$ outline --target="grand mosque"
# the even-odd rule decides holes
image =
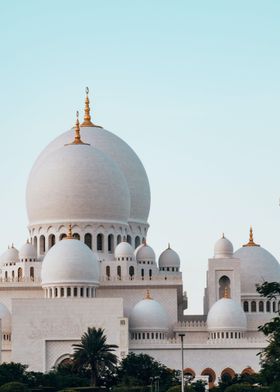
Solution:
[[[150,191],[148,177],[138,156],[122,139],[92,122],[87,90],[85,102],[84,120],[80,125],[78,117],[75,126],[52,141],[39,155],[30,172],[26,192],[29,240],[18,249],[12,243],[0,257],[1,362],[13,361],[27,364],[30,370],[46,372],[69,358],[72,353],[72,344],[77,343],[89,326],[104,327],[109,343],[118,345],[117,354],[120,360],[130,352],[148,354],[173,369],[181,369],[181,339],[183,339],[184,372],[193,377],[208,376],[210,385],[214,385],[223,374],[231,377],[236,373],[250,374],[259,370],[259,352],[268,344],[257,328],[272,318],[277,311],[280,303],[262,298],[256,291],[256,284],[266,281],[280,281],[280,265],[274,256],[254,241],[252,228],[248,240],[240,249],[234,250],[231,242],[224,236],[217,240],[208,262],[203,315],[183,315],[189,304],[183,286],[179,255],[169,246],[157,257],[147,238],[149,229]]]

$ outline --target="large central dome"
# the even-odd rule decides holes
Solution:
[[[56,149],[40,159],[33,169],[28,181],[27,192],[27,209],[30,225],[60,222],[85,222],[90,221],[127,223],[130,210],[130,195],[125,178],[114,161],[98,150],[89,145],[81,144],[73,144]],[[68,142],[72,140],[74,135],[69,135]]]
[[[122,172],[126,180],[130,195],[130,203],[129,222],[147,223],[150,207],[150,190],[148,178],[145,170],[139,158],[129,145],[120,138],[107,130],[92,124],[89,119],[81,125],[81,137],[84,142],[88,143],[98,150],[102,152],[107,156],[112,159]],[[71,140],[71,136],[73,129],[65,132],[52,141],[42,152],[37,159],[33,167],[31,174],[36,170],[37,166],[51,154],[60,148]],[[85,104],[88,105],[88,97]]]

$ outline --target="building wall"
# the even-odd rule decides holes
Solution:
[[[117,344],[119,347],[116,353],[120,358],[128,354],[128,320],[123,317],[123,302],[121,298],[99,299],[72,299],[62,299],[14,299],[12,302],[12,360],[29,365],[29,369],[35,371],[49,371],[57,362],[59,358],[63,359],[63,356],[72,353],[72,344],[78,342],[88,327],[100,327],[105,329],[108,344]]]

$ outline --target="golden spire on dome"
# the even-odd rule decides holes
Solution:
[[[261,245],[259,245],[254,242],[253,235],[253,230],[251,225],[250,227],[249,241],[248,243],[243,245],[243,247],[258,247]]]
[[[149,288],[148,290],[147,288],[146,293],[144,299],[148,299],[151,300],[152,298],[150,292]]]
[[[146,246],[147,246],[146,238],[144,238],[143,241],[143,245]]]
[[[228,298],[226,299],[230,298],[229,293],[227,285],[224,290],[224,298]]]
[[[224,233],[222,233],[222,237],[220,238],[224,239],[225,238]]]
[[[72,232],[72,226],[70,223],[68,227],[68,232],[66,237],[64,238],[69,239],[73,239],[74,238]]]
[[[170,249],[170,243],[168,241],[168,249]]]
[[[84,120],[82,124],[79,126],[84,127],[94,127],[103,128],[100,126],[96,125],[91,121],[90,108],[90,101],[88,96],[89,92],[89,88],[87,86],[85,90],[86,94],[85,103],[84,116]]]
[[[65,146],[74,145],[80,145],[78,144],[85,145],[89,145],[88,143],[84,143],[81,139],[80,132],[79,113],[79,111],[77,111],[76,114],[75,134],[75,137],[73,142],[66,144],[65,145]]]

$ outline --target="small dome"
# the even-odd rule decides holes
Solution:
[[[31,244],[32,243],[26,242],[21,248],[19,252],[19,258],[20,260],[29,259],[27,260],[33,259],[31,260],[36,259],[37,256],[35,247]]]
[[[2,255],[0,259],[2,265],[9,262],[13,262],[14,263],[19,261],[19,252],[13,245],[5,251]]]
[[[116,248],[115,251],[115,258],[117,259],[122,257],[127,258],[131,258],[134,260],[135,260],[134,251],[131,245],[127,242],[123,241],[124,242],[119,243]]]
[[[11,314],[7,307],[4,304],[0,303],[0,315],[2,332],[10,332],[11,330]]]
[[[180,266],[180,260],[179,256],[174,250],[169,247],[167,249],[162,252],[159,258],[159,268],[170,267],[175,267],[179,268]]]
[[[139,261],[155,261],[156,258],[154,250],[148,245],[146,243],[142,243],[144,244],[139,245],[135,251],[136,260]]]
[[[42,280],[42,286],[57,285],[67,284],[72,286],[76,284],[82,285],[82,284],[94,286],[99,286],[99,267],[97,259],[94,253],[90,249],[90,248],[81,241],[74,239],[65,239],[60,241],[51,248],[46,255],[43,261],[41,274]]]
[[[218,240],[215,244],[214,249],[214,258],[229,258],[233,257],[233,246],[231,242],[226,238],[224,236]]]
[[[54,151],[41,160],[40,164],[36,164],[29,177],[26,194],[28,216],[30,225],[57,222],[68,223],[70,218],[72,222],[110,222],[127,223],[130,210],[130,197],[128,187],[124,176],[118,167],[112,160],[99,150],[89,145],[75,144],[66,146],[62,144],[60,149]],[[68,135],[68,143],[74,136]]]
[[[214,303],[209,312],[207,318],[207,325],[209,331],[242,331],[246,330],[247,326],[247,321],[246,316],[241,306],[236,302],[232,299],[228,298],[222,298]]]
[[[155,331],[164,332],[168,331],[168,317],[166,312],[163,306],[158,302],[150,298],[150,296],[148,296],[136,304],[133,308],[130,315],[129,320],[129,327],[131,331]]]

